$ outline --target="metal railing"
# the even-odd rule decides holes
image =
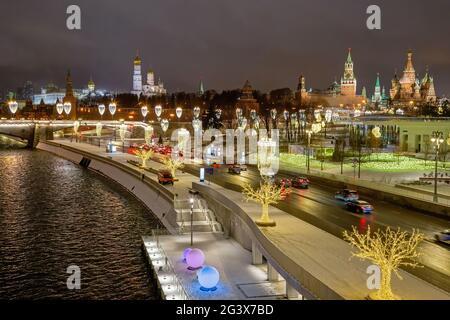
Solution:
[[[164,229],[152,229],[152,237],[160,253],[164,258],[164,264],[161,268],[161,271],[164,271],[173,274],[175,284],[176,292],[180,295],[181,299],[186,300],[192,300],[191,296],[187,292],[177,274],[165,251],[159,241],[159,236],[173,236],[168,230]]]

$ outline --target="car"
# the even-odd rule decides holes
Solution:
[[[220,164],[216,162],[213,162],[211,165],[212,168],[216,169],[220,169]]]
[[[441,242],[446,244],[450,244],[450,228],[449,230],[445,230],[439,233],[435,234],[435,239],[439,242]]]
[[[304,177],[297,177],[293,179],[292,180],[292,187],[299,189],[307,189],[309,188],[309,184],[310,182],[308,178]]]
[[[291,194],[291,190],[290,187],[284,186],[286,185],[281,185],[281,200],[286,200],[289,196]]]
[[[292,186],[292,180],[287,178],[284,178],[282,179],[278,181],[277,180],[277,185],[283,187],[287,188],[291,188]]]
[[[242,172],[243,171],[247,171],[247,166],[244,164],[239,164],[239,166]]]
[[[373,206],[368,203],[368,202],[360,200],[351,200],[347,202],[346,201],[346,206],[347,210],[357,213],[371,214],[374,209]]]
[[[233,174],[240,174],[242,170],[240,166],[238,165],[232,165],[228,167],[228,173]]]
[[[357,191],[349,189],[343,189],[343,190],[336,192],[335,197],[336,199],[344,201],[357,200],[359,199],[359,195]]]
[[[166,170],[160,170],[158,173],[158,182],[163,185],[167,184],[171,184],[173,185],[175,180],[170,171]]]

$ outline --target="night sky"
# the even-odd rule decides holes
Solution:
[[[91,74],[98,88],[125,91],[131,90],[132,61],[138,48],[142,59],[144,72],[151,67],[162,79],[169,91],[196,91],[200,79],[204,80],[205,88],[218,90],[239,88],[248,78],[255,88],[263,91],[286,87],[295,88],[299,74],[306,75],[307,87],[325,88],[335,79],[341,77],[348,48],[352,48],[359,93],[363,84],[372,93],[377,71],[381,73],[382,82],[388,89],[395,69],[402,72],[408,48],[415,50],[414,63],[416,70],[422,77],[428,64],[435,79],[437,94],[450,96],[450,0],[421,1],[417,0],[374,1],[358,0],[131,0],[44,0],[40,1],[20,0],[0,2],[2,40],[0,44],[0,90],[14,89],[30,79],[37,89],[50,81],[63,86],[66,69],[71,68],[76,88],[85,87]],[[382,7],[382,31],[369,31],[366,27],[366,7],[372,3]],[[66,27],[66,7],[71,4],[80,5],[82,12],[82,31],[69,31]]]

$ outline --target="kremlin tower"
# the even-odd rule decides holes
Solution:
[[[356,96],[357,82],[357,81],[354,75],[353,63],[351,55],[351,48],[349,48],[347,60],[345,64],[344,76],[341,79],[341,94],[347,96]]]

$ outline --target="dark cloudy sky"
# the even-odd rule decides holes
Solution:
[[[352,46],[356,75],[359,81],[358,92],[364,84],[372,93],[376,72],[381,72],[383,85],[389,86],[395,69],[403,70],[407,48],[413,48],[416,71],[422,76],[428,64],[434,76],[438,94],[450,95],[450,0],[385,0],[381,1],[351,0],[130,0],[39,0],[2,0],[0,4],[1,19],[0,64],[0,86],[2,90],[19,86],[26,80],[32,80],[38,87],[50,81],[63,85],[66,69],[71,68],[76,88],[85,86],[91,73],[98,87],[114,90],[131,90],[132,60],[138,48],[141,54],[144,70],[150,67],[162,78],[169,90],[195,91],[201,77],[206,88],[227,89],[241,87],[246,79],[250,80],[254,87],[264,91],[273,88],[296,87],[298,74],[306,75],[308,87],[324,88],[342,74],[347,48]],[[372,3],[382,7],[382,31],[369,31],[366,27],[366,7]],[[71,4],[78,4],[82,10],[82,31],[70,31],[66,29],[66,7]]]

